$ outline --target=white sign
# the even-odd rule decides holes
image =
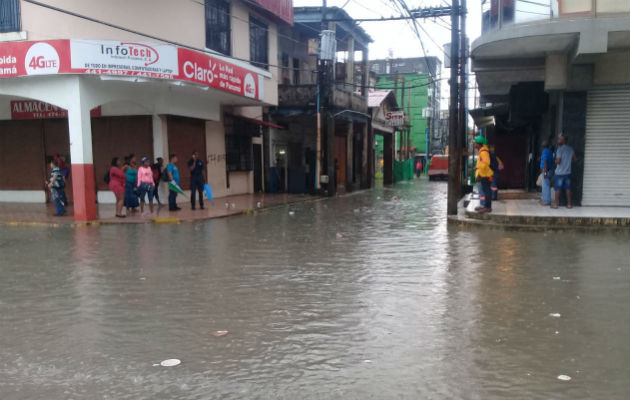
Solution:
[[[72,39],[70,43],[71,47],[71,69],[92,70],[98,74],[119,71],[121,75],[131,75],[168,78],[178,74],[178,55],[176,46],[162,44],[144,43],[129,41],[91,40]]]
[[[404,124],[404,111],[389,111],[385,113],[385,117],[386,123],[389,126],[400,126]]]

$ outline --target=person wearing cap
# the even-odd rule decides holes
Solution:
[[[493,171],[490,166],[491,162],[490,152],[487,146],[487,142],[484,137],[480,135],[474,138],[474,147],[478,152],[478,158],[476,166],[475,176],[477,181],[480,182],[481,187],[480,196],[480,206],[476,207],[475,211],[482,213],[487,213],[492,211],[492,205],[491,184],[493,177]]]
[[[155,191],[153,172],[148,158],[144,156],[141,160],[141,165],[138,170],[137,186],[138,188],[138,197],[140,201],[140,209],[141,213],[144,213],[145,195],[148,197],[150,212],[153,213],[153,205],[154,189]]]

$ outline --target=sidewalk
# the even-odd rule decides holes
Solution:
[[[61,217],[54,217],[54,207],[51,203],[44,204],[0,203],[0,225],[19,226],[51,226],[64,225],[73,226],[107,224],[152,223],[173,223],[208,219],[246,213],[258,209],[265,209],[276,206],[318,199],[318,197],[308,195],[290,194],[247,194],[215,199],[214,205],[206,200],[204,210],[198,209],[192,210],[189,200],[180,195],[178,205],[183,209],[175,212],[169,211],[167,204],[160,207],[154,206],[154,214],[148,214],[148,206],[145,207],[145,216],[138,211],[129,213],[126,218],[115,218],[115,208],[113,204],[98,204],[98,220],[87,222],[74,221],[72,205],[67,208],[67,214]]]
[[[492,202],[492,213],[478,213],[473,210],[479,205],[479,199],[469,195],[460,202],[459,206],[458,215],[449,217],[449,221],[465,225],[483,225],[500,228],[511,228],[535,230],[564,229],[584,228],[591,229],[618,229],[630,231],[630,207],[575,207],[571,209],[564,207],[553,209],[548,206],[542,206],[538,203],[538,199],[506,199]]]

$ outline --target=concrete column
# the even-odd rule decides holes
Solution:
[[[164,160],[163,167],[165,168],[169,161],[168,137],[167,120],[167,116],[154,114],[152,117],[152,128],[153,150],[154,160],[161,156]],[[168,185],[164,184],[160,184],[157,189],[159,192],[160,200],[163,204],[168,197]]]
[[[155,113],[152,117],[153,148],[154,158],[162,157],[168,163],[168,141],[167,118],[165,115],[155,115]]]
[[[347,39],[347,44],[348,58],[345,65],[346,69],[346,82],[352,84],[354,83],[354,55],[355,45],[353,36]],[[353,86],[348,86],[347,89],[354,92]]]
[[[351,190],[353,184],[354,156],[354,149],[353,145],[354,137],[353,133],[354,125],[351,121],[348,125],[346,140],[346,190],[349,191]]]
[[[361,178],[360,180],[362,188],[367,188],[371,187],[368,161],[372,154],[370,150],[370,145],[369,143],[371,135],[369,135],[368,124],[366,123],[361,125],[361,136],[363,139],[362,146],[361,169]]]
[[[73,187],[73,198],[74,218],[78,221],[88,221],[97,219],[96,195],[92,148],[92,139],[90,113],[91,106],[87,101],[87,90],[83,87],[80,78],[69,82],[68,93],[69,91],[68,118],[70,142],[71,168]]]
[[[328,116],[326,126],[327,129],[326,134],[326,157],[327,171],[329,178],[329,182],[327,186],[329,196],[334,196],[337,190],[336,183],[335,156],[335,120],[332,116]]]

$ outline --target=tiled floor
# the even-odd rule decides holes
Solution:
[[[536,199],[518,199],[516,200],[508,200],[494,201],[492,204],[492,214],[496,215],[513,216],[557,217],[594,218],[630,218],[630,207],[576,207],[569,209],[565,207],[561,207],[554,209],[548,206],[541,206]],[[474,212],[474,208],[479,205],[479,199],[472,199],[467,208],[467,212]]]
[[[142,223],[151,222],[156,218],[167,218],[174,217],[184,221],[214,218],[243,213],[244,211],[284,204],[294,203],[317,198],[306,195],[273,194],[254,194],[250,195],[240,195],[217,199],[213,204],[207,201],[204,210],[198,209],[192,210],[189,202],[182,198],[178,203],[182,210],[171,213],[166,205],[159,207],[155,206],[154,213],[149,213],[147,205],[144,215],[139,212],[130,212],[126,218],[116,218],[114,204],[98,205],[98,222],[105,223]],[[42,204],[0,203],[0,223],[30,223],[71,224],[76,222],[73,216],[72,206],[68,207],[66,216],[54,217],[54,207],[50,203]]]

